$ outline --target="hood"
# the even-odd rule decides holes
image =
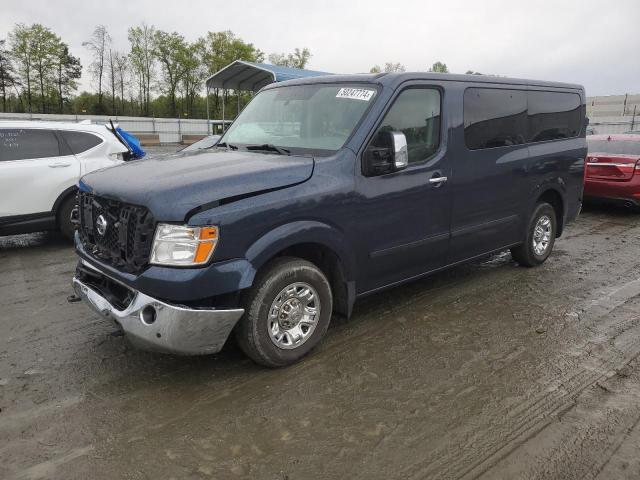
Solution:
[[[128,203],[147,207],[157,221],[184,221],[187,216],[213,206],[222,201],[232,201],[237,197],[245,197],[290,186],[304,182],[313,174],[314,158],[216,149],[134,161],[85,175],[80,181],[80,188],[96,195]]]

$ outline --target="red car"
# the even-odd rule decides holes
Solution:
[[[586,200],[594,199],[636,208],[640,208],[640,134],[613,134],[611,135],[592,135],[587,137],[588,151],[585,178],[584,196]]]

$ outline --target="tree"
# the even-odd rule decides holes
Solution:
[[[16,85],[15,71],[10,56],[10,52],[5,46],[6,40],[0,40],[0,94],[2,97],[2,111],[7,113],[7,102],[8,90]]]
[[[144,24],[140,26],[130,28],[128,32],[128,38],[131,45],[131,51],[129,55],[134,72],[137,78],[142,114],[149,115],[151,92],[151,83],[154,76],[155,57],[154,56],[154,47],[155,27]]]
[[[128,81],[128,72],[129,58],[123,53],[116,51],[112,53],[112,60],[110,64],[113,71],[114,85],[114,92],[117,87],[120,94],[121,114],[124,114],[125,106],[125,85]]]
[[[111,38],[104,25],[97,25],[94,30],[90,39],[82,44],[92,52],[93,60],[90,66],[90,71],[97,85],[98,91],[98,108],[102,110],[103,108],[102,102],[103,98],[103,93],[102,88],[105,69],[105,65],[111,43]]]
[[[378,65],[374,65],[370,70],[370,73],[382,73],[383,71],[386,73],[405,72],[406,68],[401,63],[397,63],[387,62],[384,67],[384,69]]]
[[[58,99],[58,105],[59,113],[63,113],[65,101],[68,101],[73,92],[78,88],[77,80],[81,78],[82,66],[79,58],[74,56],[69,53],[69,46],[62,42],[59,46],[56,59],[56,80]]]
[[[187,47],[183,60],[184,70],[180,85],[183,98],[183,110],[187,111],[189,116],[193,116],[194,105],[196,96],[201,87],[202,82],[205,75],[203,67],[197,54],[200,48],[199,41]]]
[[[34,86],[39,95],[41,112],[46,112],[51,93],[55,91],[56,64],[59,50],[62,44],[61,39],[49,29],[39,24],[28,26],[17,23],[9,36],[11,47],[11,55],[17,67],[17,75],[22,85],[22,97],[26,96],[27,110],[32,113],[34,104]]]
[[[53,83],[56,60],[61,44],[61,39],[57,35],[47,28],[39,24],[35,24],[30,27],[31,33],[31,42],[32,56],[36,78],[40,91],[41,111],[46,114],[46,99],[49,88]]]
[[[295,48],[294,52],[287,55],[283,53],[271,53],[268,58],[270,63],[274,65],[296,68],[304,69],[311,58],[312,55],[309,49],[305,47],[301,51],[299,48]]]
[[[245,42],[230,31],[223,31],[221,32],[207,32],[206,36],[200,39],[199,43],[202,49],[201,54],[203,63],[207,68],[207,74],[211,75],[236,60],[242,60],[256,62],[262,62],[264,59],[264,53],[255,47],[253,44]]]
[[[16,24],[13,30],[9,35],[9,39],[11,47],[11,53],[17,64],[17,73],[23,87],[23,95],[26,95],[27,111],[32,113],[32,91],[31,87],[33,78],[32,77],[33,64],[31,43],[31,33],[30,28],[23,24]]]
[[[429,68],[429,72],[445,73],[449,73],[449,71],[446,64],[439,61],[437,61]]]
[[[172,115],[177,117],[177,111],[176,92],[187,67],[185,64],[188,54],[189,47],[183,36],[175,32],[169,33],[159,30],[155,32],[155,46],[154,53],[161,66],[163,80],[161,89],[167,94],[169,99]]]
[[[117,89],[116,73],[115,56],[116,52],[110,46],[107,53],[106,64],[106,83],[108,87],[111,94],[111,114],[117,114],[116,107],[116,87]]]
[[[400,63],[394,63],[389,62],[385,63],[384,71],[388,73],[401,72],[405,72],[406,70],[405,66]]]

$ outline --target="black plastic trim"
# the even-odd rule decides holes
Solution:
[[[55,214],[52,212],[41,212],[32,214],[20,215],[0,218],[0,236],[20,234],[49,230],[55,230],[57,227]]]

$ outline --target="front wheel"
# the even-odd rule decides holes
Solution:
[[[555,211],[553,207],[547,203],[538,203],[530,218],[524,243],[511,249],[512,256],[515,261],[521,265],[527,267],[533,267],[542,264],[549,256],[553,248],[556,236],[557,222]]]
[[[259,364],[270,367],[282,367],[295,363],[311,351],[320,341],[326,332],[332,315],[332,295],[330,285],[324,274],[313,264],[305,260],[289,257],[282,257],[271,262],[256,278],[244,301],[245,312],[236,329],[235,333],[239,346],[249,357]]]

